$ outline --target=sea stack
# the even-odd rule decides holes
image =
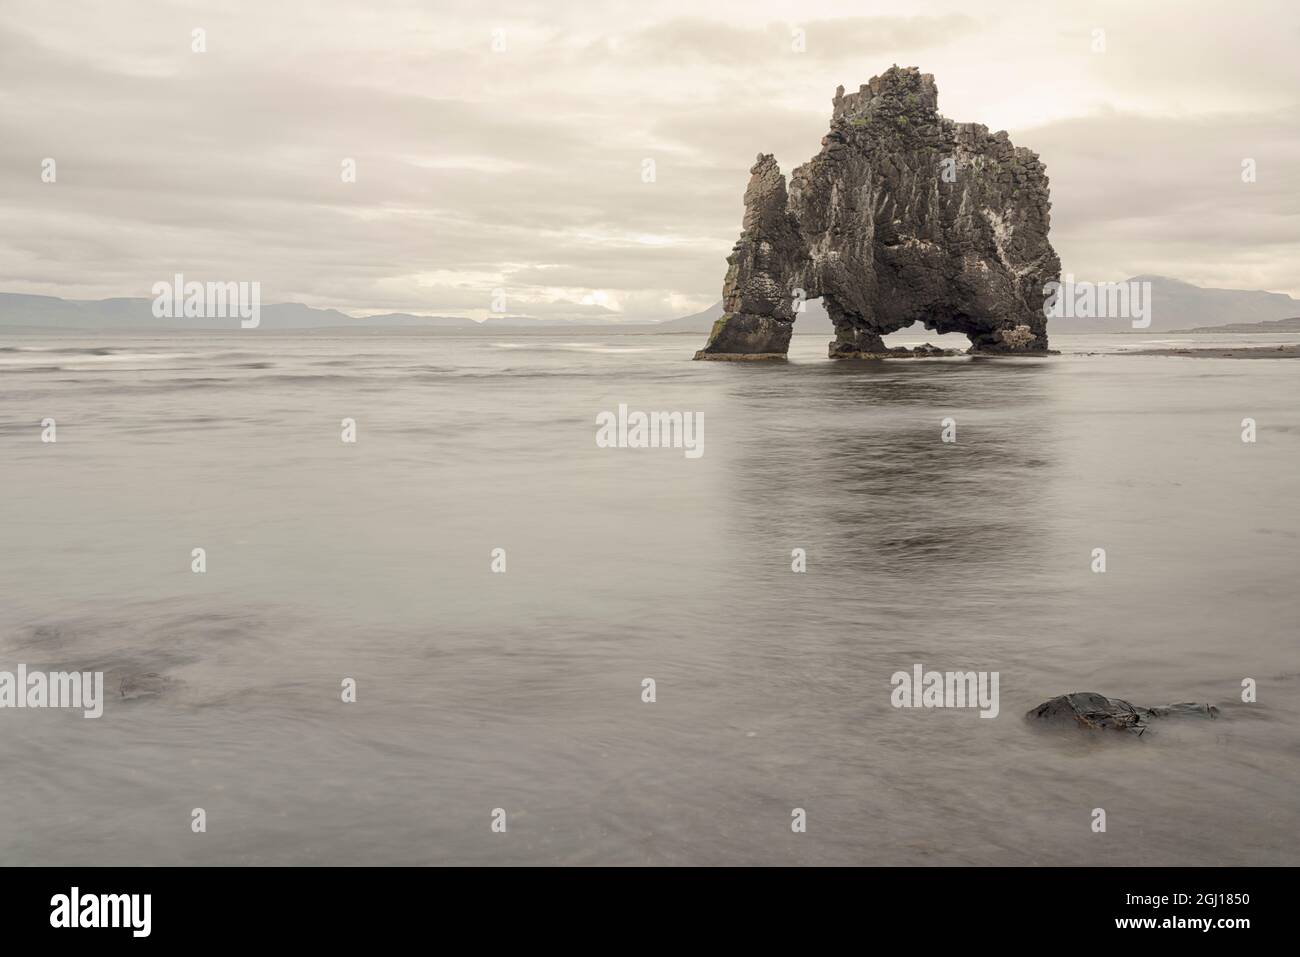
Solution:
[[[895,66],[849,95],[837,89],[831,123],[819,154],[793,172],[788,186],[772,154],[759,154],[746,190],[743,231],[730,256],[723,290],[724,312],[695,358],[729,360],[785,358],[802,301],[821,298],[837,332],[828,352],[832,358],[877,358],[891,355],[880,337],[918,322],[937,333],[960,332],[969,337],[971,354],[1043,354],[1048,348],[1044,302],[1048,283],[1059,281],[1060,262],[1049,241],[1050,205],[1046,170],[1033,151],[1013,146],[1004,130],[991,134],[984,125],[954,122],[938,115],[934,76]]]

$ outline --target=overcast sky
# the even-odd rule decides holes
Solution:
[[[1051,178],[1053,242],[1067,272],[1097,281],[1154,272],[1206,285],[1300,293],[1300,11],[1293,0],[1261,2],[904,2],[723,0],[443,2],[5,0],[0,6],[0,290],[86,298],[150,295],[152,283],[182,271],[188,280],[260,280],[264,302],[295,301],[357,313],[393,311],[487,317],[495,288],[504,288],[512,315],[665,319],[704,309],[719,299],[726,257],[739,231],[743,190],[756,152],[774,152],[786,174],[819,150],[837,84],[853,89],[895,62],[935,74],[944,115],[1010,131],[1014,143],[1039,151]],[[1242,160],[1256,160],[1257,182],[1242,183]],[[206,30],[206,53],[192,53],[194,28]],[[356,160],[356,183],[341,181],[344,159]],[[56,160],[56,183],[40,179],[46,157]],[[806,52],[792,50],[793,29],[806,32]],[[655,160],[656,182],[641,181],[646,158]],[[1105,52],[1093,52],[1095,29],[1104,29]]]

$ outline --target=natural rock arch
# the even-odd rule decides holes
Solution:
[[[831,358],[878,357],[887,353],[881,337],[917,322],[936,332],[964,332],[976,353],[1044,353],[1048,347],[1044,306],[1048,283],[1059,281],[1060,263],[1048,240],[1050,209],[1047,175],[1035,152],[1013,146],[1004,130],[991,135],[985,125],[951,122],[937,113],[937,91],[932,75],[895,66],[849,95],[837,89],[831,126],[818,155],[794,171],[788,188],[772,154],[759,154],[746,190],[743,231],[730,256],[723,292],[724,311],[696,359],[760,359],[786,356],[800,299],[822,299],[837,332],[829,350]]]

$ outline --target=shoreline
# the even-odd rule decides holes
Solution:
[[[1129,356],[1167,356],[1201,358],[1236,359],[1291,359],[1300,358],[1300,345],[1278,345],[1271,346],[1216,347],[1198,348],[1161,348],[1123,351],[1109,354]]]

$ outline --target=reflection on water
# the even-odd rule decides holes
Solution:
[[[7,863],[1296,863],[1297,692],[1300,607],[1292,588],[1300,521],[1289,503],[1300,458],[1300,391],[1287,363],[1112,357],[1095,337],[1053,359],[830,364],[817,337],[797,337],[788,365],[692,364],[690,337],[631,337],[589,342],[230,336],[88,342],[0,340],[0,442],[4,471],[0,668],[104,670],[111,697],[97,722],[69,712],[0,710],[0,861]],[[1089,689],[1151,705],[1191,699],[1223,705],[1223,720],[1162,726],[1138,740],[1033,732],[1020,716],[1040,700]],[[1001,715],[891,709],[889,674],[913,666],[1001,672]],[[625,402],[632,408],[699,411],[707,420],[705,454],[595,447],[595,415]],[[1245,414],[1261,422],[1261,442],[1243,448],[1236,427]],[[1236,700],[1244,676],[1259,680],[1259,704]],[[1110,834],[1090,833],[1091,808],[1106,807]],[[42,445],[37,422],[55,416],[59,442]],[[489,572],[491,548],[508,549],[508,574]],[[808,809],[809,833],[790,833],[791,808]],[[508,835],[490,833],[492,808],[508,809]],[[191,808],[207,810],[208,834],[189,832]],[[357,445],[338,441],[343,417],[358,421]],[[1088,570],[1096,546],[1108,549],[1107,575]],[[193,547],[207,548],[208,572],[189,572]],[[357,680],[357,703],[340,702],[342,678]],[[657,702],[641,702],[642,678],[657,680]],[[794,548],[807,550],[807,573],[790,572]],[[939,441],[945,417],[956,420],[957,442]]]

